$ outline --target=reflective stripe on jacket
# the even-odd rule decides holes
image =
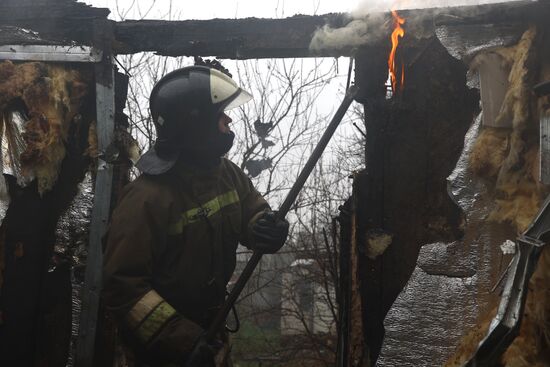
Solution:
[[[195,340],[208,325],[224,299],[226,286],[235,268],[237,244],[250,245],[249,228],[255,217],[270,207],[254,188],[249,179],[238,167],[223,158],[219,166],[207,171],[194,170],[179,163],[166,174],[155,176],[142,175],[126,187],[112,216],[106,242],[104,257],[104,278],[103,299],[106,306],[144,348],[145,355],[156,362],[181,362],[192,347]]]

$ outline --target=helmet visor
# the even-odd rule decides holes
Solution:
[[[242,105],[249,101],[253,98],[251,94],[244,90],[239,88],[239,89],[235,97],[233,97],[229,103],[222,110],[227,111],[233,109]]]

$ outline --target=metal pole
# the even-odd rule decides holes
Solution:
[[[329,124],[291,189],[277,212],[278,218],[284,218],[289,211],[323,152],[334,133],[354,99],[358,90],[356,86],[351,86],[348,90],[344,99]],[[208,329],[206,334],[206,338],[209,342],[214,339],[217,333],[221,330],[225,323],[227,316],[262,257],[262,253],[254,251],[251,257],[227,298]]]

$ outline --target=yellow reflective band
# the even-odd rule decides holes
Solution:
[[[203,218],[207,218],[219,212],[223,208],[232,204],[239,202],[239,198],[236,190],[233,190],[216,197],[199,207],[188,210],[181,214],[180,220],[169,226],[169,234],[174,235],[179,234],[183,232],[183,228],[189,224],[196,222]]]
[[[163,299],[155,290],[151,290],[142,297],[132,308],[127,315],[126,318],[127,323],[131,330],[136,329],[141,323],[163,300]]]
[[[176,310],[169,304],[163,300],[155,309],[143,322],[138,328],[136,332],[137,338],[141,343],[146,344],[155,336],[166,323],[166,322],[176,314]]]

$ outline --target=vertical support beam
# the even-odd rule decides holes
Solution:
[[[96,88],[96,106],[98,149],[100,153],[97,163],[97,168],[88,253],[85,276],[85,282],[82,295],[82,309],[80,317],[80,321],[76,355],[76,367],[89,367],[93,365],[93,361],[102,277],[102,244],[101,240],[106,231],[110,212],[113,171],[112,165],[104,160],[106,151],[113,141],[114,133],[115,100],[114,91],[114,71],[111,51],[108,47],[111,33],[109,24],[105,21],[98,21],[95,25],[96,35],[104,47],[104,56],[103,61],[95,66]]]
[[[550,183],[550,112],[546,112],[542,111],[540,118],[540,182],[546,185]]]
[[[361,295],[362,327],[364,346],[362,362],[351,361],[351,366],[374,366],[380,352],[384,335],[383,321],[385,314],[383,295],[385,288],[383,275],[384,271],[382,262],[369,260],[365,255],[366,234],[373,229],[385,228],[385,179],[387,159],[386,155],[387,129],[390,105],[386,98],[387,61],[386,57],[387,53],[373,50],[366,50],[357,56],[356,80],[363,94],[361,101],[364,105],[365,124],[367,135],[365,147],[366,170],[357,176],[354,181],[354,193],[357,205],[356,211],[357,219],[355,231],[357,248],[355,255],[358,259],[356,269],[358,282],[357,287]]]
[[[351,269],[350,271],[351,259],[352,217],[354,209],[354,197],[352,196],[339,208],[340,212],[338,219],[340,230],[339,243],[340,241],[338,264],[338,290],[337,294],[338,312],[338,335],[336,359],[336,367],[345,367],[349,366],[349,345],[351,321],[350,313],[351,311]]]
[[[363,316],[365,303],[364,304],[361,289],[362,280],[360,271],[361,261],[359,236],[358,235],[358,217],[357,215],[358,199],[357,195],[352,195],[352,201],[351,226],[349,256],[350,254],[349,269],[349,294],[349,337],[347,345],[347,362],[346,367],[371,367],[371,362],[371,348],[365,332],[365,320]]]
[[[550,184],[550,79],[548,79],[550,75],[550,49],[542,46],[539,52],[540,62],[540,67],[538,84],[532,87],[538,99],[537,103],[540,116],[540,125],[539,129],[540,137],[540,160],[539,164],[540,171],[540,175],[539,179],[541,183],[546,185]],[[547,45],[550,41],[550,31],[543,31],[538,42],[539,45]],[[548,29],[540,25],[537,29]]]

